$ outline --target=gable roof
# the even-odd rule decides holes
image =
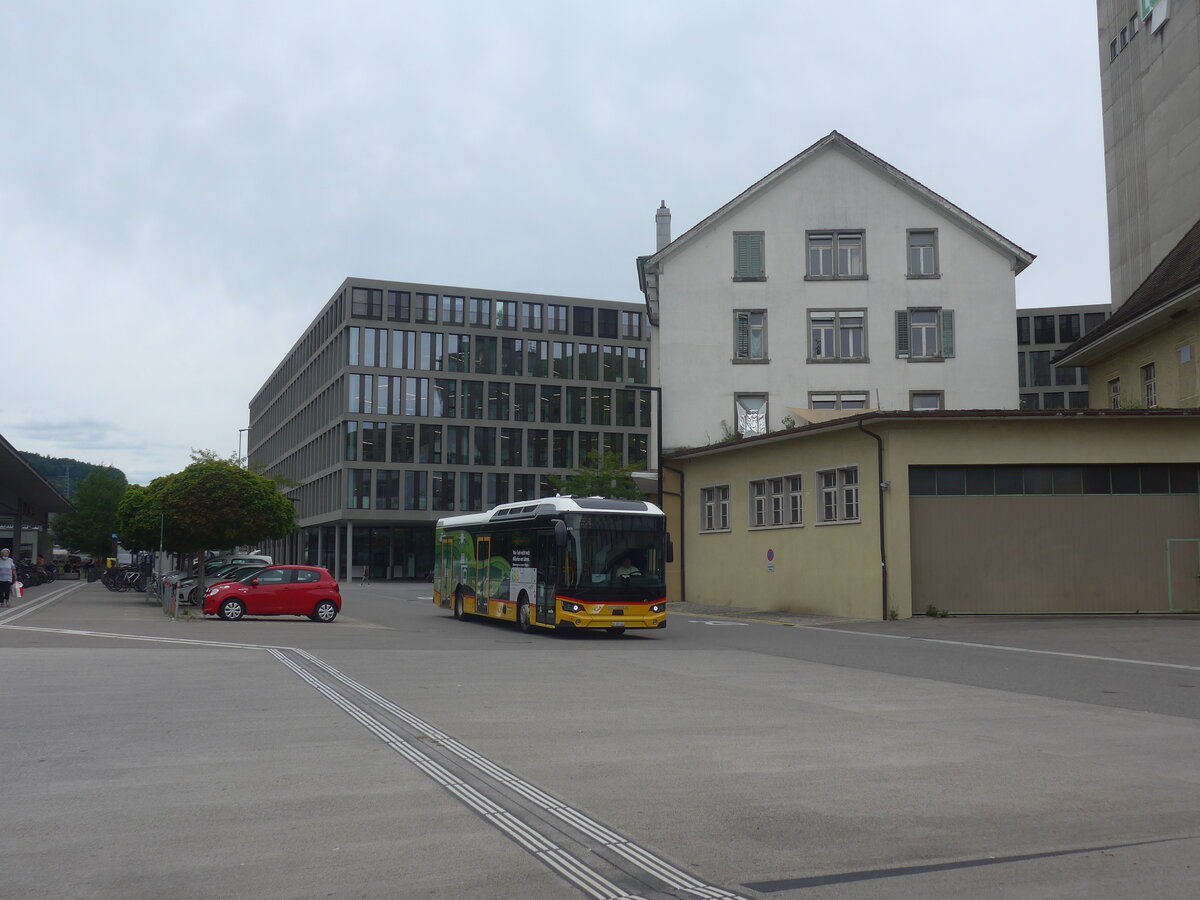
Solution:
[[[1054,358],[1053,363],[1077,365],[1097,362],[1101,355],[1115,350],[1128,339],[1137,337],[1160,326],[1182,310],[1178,306],[1200,291],[1200,221],[1196,222],[1174,248],[1167,254],[1146,279],[1106,321],[1078,339]]]
[[[1003,254],[1013,258],[1014,275],[1023,271],[1036,257],[935,192],[834,130],[774,170],[654,254],[638,258],[639,277],[645,290],[643,274],[690,243],[712,225],[766,191],[817,155],[831,148],[838,148],[876,169],[884,176],[924,201],[958,220],[965,229],[976,234]]]

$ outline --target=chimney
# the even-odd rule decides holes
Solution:
[[[661,250],[671,242],[671,211],[665,206],[665,199],[656,213],[655,219],[657,244],[656,251]]]

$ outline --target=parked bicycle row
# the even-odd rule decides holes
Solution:
[[[16,563],[16,580],[27,586],[35,586],[54,581],[58,574],[56,568],[52,566],[42,566],[26,563]]]

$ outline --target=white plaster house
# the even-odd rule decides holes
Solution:
[[[652,328],[652,373],[663,395],[662,447],[669,449],[710,444],[735,431],[745,436],[782,429],[786,415],[803,425],[810,409],[821,419],[834,409],[1012,409],[1018,405],[1014,326],[1015,278],[1035,257],[934,192],[834,130],[672,241],[666,203],[658,212],[658,251],[637,261]]]

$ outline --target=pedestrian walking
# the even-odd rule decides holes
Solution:
[[[16,578],[16,563],[11,559],[9,548],[2,548],[0,552],[0,606],[9,606],[11,591]]]

